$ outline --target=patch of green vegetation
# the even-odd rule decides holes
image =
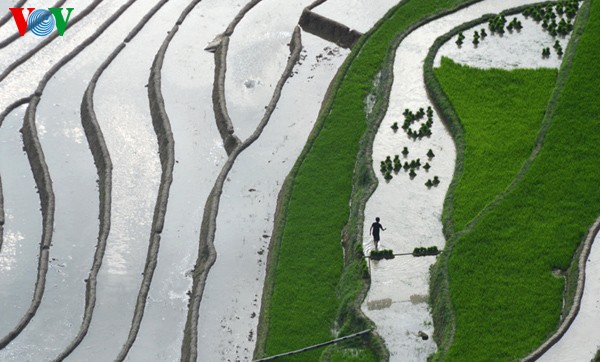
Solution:
[[[393,51],[402,37],[415,27],[433,19],[434,15],[476,1],[468,0],[405,0],[392,10],[367,34],[361,38],[338,73],[328,93],[327,101],[303,152],[294,167],[282,191],[269,259],[269,266],[263,299],[256,356],[273,355],[330,340],[333,335],[346,335],[372,326],[359,309],[369,282],[365,262],[362,258],[362,236],[363,214],[364,204],[377,182],[372,170],[370,154],[373,140],[386,108],[392,77]],[[387,352],[380,339],[374,336],[369,341],[370,352],[359,353],[360,360],[387,360]],[[372,114],[365,114],[364,100],[372,90],[375,78],[381,80],[375,91],[377,98]],[[315,351],[287,359],[297,361],[310,361],[319,360],[321,352]],[[340,237],[347,252],[342,254]]]
[[[492,207],[488,207],[471,228],[463,235],[450,234],[447,284],[438,280],[444,276],[439,267],[434,274],[433,295],[442,296],[446,293],[451,297],[453,312],[448,304],[434,306],[434,320],[451,323],[453,313],[455,330],[442,334],[442,354],[435,357],[451,361],[493,361],[518,360],[535,349],[555,331],[559,323],[566,283],[564,278],[558,278],[551,273],[555,269],[567,271],[587,230],[600,213],[600,191],[597,187],[597,176],[600,172],[600,135],[596,130],[600,129],[600,91],[596,81],[600,76],[600,66],[597,62],[600,52],[600,2],[585,1],[575,25],[574,39],[567,49],[565,63],[561,69],[556,89],[549,106],[549,118],[545,121],[532,158],[525,164],[516,183]],[[457,135],[456,124],[450,127]]]
[[[465,152],[463,173],[453,195],[454,210],[452,216],[455,231],[462,230],[480,211],[508,186],[530,154],[543,119],[545,111],[556,81],[557,71],[552,69],[519,69],[510,71],[498,69],[484,70],[457,64],[447,58],[443,58],[435,73],[459,118],[464,131]]]
[[[345,349],[336,349],[331,353],[329,361],[332,362],[344,362],[348,361],[361,362],[377,361],[376,356],[370,350],[351,348]]]
[[[600,362],[600,350],[598,350],[593,360],[593,362]]]
[[[371,250],[370,254],[369,256],[371,260],[392,259],[396,258],[395,257],[393,250],[385,249],[383,250]]]

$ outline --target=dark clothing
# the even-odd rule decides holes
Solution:
[[[376,242],[380,241],[380,230],[383,229],[382,225],[378,222],[374,222],[371,227],[375,243]]]

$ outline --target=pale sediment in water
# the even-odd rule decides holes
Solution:
[[[241,154],[236,161],[223,188],[217,221],[215,240],[217,259],[209,274],[200,310],[198,354],[200,360],[251,360],[256,340],[256,328],[261,305],[262,289],[264,281],[268,249],[273,226],[273,217],[280,188],[300,152],[317,117],[325,91],[348,52],[309,34],[302,33],[303,49],[300,62],[294,69],[293,77],[287,81],[276,109],[259,139]]]
[[[393,249],[397,253],[411,252],[416,247],[436,246],[441,249],[446,243],[442,232],[441,215],[446,192],[453,175],[456,152],[453,140],[435,113],[433,119],[432,136],[413,141],[400,129],[396,134],[390,127],[395,122],[402,126],[404,109],[409,109],[414,112],[431,105],[426,93],[423,78],[423,61],[435,39],[459,25],[488,13],[493,13],[532,2],[519,0],[505,1],[494,0],[481,2],[426,24],[409,34],[401,43],[397,50],[394,68],[394,83],[391,91],[389,108],[374,142],[373,155],[373,166],[379,181],[379,186],[366,205],[364,231],[364,248],[367,255],[373,247],[372,239],[369,235],[369,229],[376,216],[381,217],[381,222],[387,229],[383,234],[379,248]],[[426,360],[427,356],[436,351],[436,344],[431,338],[424,340],[417,335],[420,330],[430,335],[434,331],[427,304],[410,302],[410,295],[428,295],[429,268],[435,261],[435,257],[414,258],[410,256],[402,256],[388,261],[371,262],[372,287],[363,305],[364,313],[376,323],[378,333],[383,337],[390,352],[390,361]],[[388,184],[379,170],[379,163],[389,155],[393,158],[397,153],[403,162],[420,159],[422,165],[429,161],[431,168],[428,172],[422,168],[416,170],[417,175],[412,180],[403,168]],[[369,303],[388,298],[392,300],[391,307],[383,309],[369,309]],[[429,189],[425,185],[426,181],[437,175],[442,183]],[[430,161],[426,155],[430,148],[436,156]],[[403,147],[408,147],[409,153],[406,158],[401,154]]]

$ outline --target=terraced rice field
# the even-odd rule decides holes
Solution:
[[[587,0],[574,28],[584,50],[568,45],[570,37],[561,38],[566,56],[542,58],[539,47],[554,39],[537,22],[522,17],[524,31],[491,37],[479,47],[455,47],[452,41],[439,48],[434,71],[445,71],[446,58],[473,68],[546,68],[542,93],[529,116],[521,151],[502,176],[476,199],[465,201],[463,195],[492,173],[493,156],[472,161],[464,151],[480,137],[461,139],[438,97],[432,97],[424,78],[435,39],[469,21],[534,1],[388,0],[169,0],[60,0],[52,4],[36,0],[0,1],[0,361],[249,361],[368,329],[363,336],[281,360],[316,361],[424,361],[441,347],[435,358],[455,358],[464,341],[461,309],[459,284],[450,284],[451,295],[436,292],[439,274],[430,296],[430,267],[437,258],[405,255],[391,260],[368,260],[373,244],[367,229],[377,215],[386,227],[380,247],[409,254],[417,247],[452,245],[470,230],[482,209],[495,210],[493,202],[511,183],[525,161],[535,137],[555,109],[545,103],[553,96],[581,81],[581,68],[595,38],[583,31],[587,16],[593,33],[598,19],[597,2]],[[579,340],[593,333],[599,294],[596,234],[590,233],[579,264],[588,276],[566,300],[579,306],[579,316],[539,354],[544,361],[591,358],[597,351],[594,338],[580,348]],[[49,8],[74,8],[64,35],[37,36],[39,23],[21,36],[10,8]],[[389,127],[402,120],[403,110],[432,106],[433,135],[417,140]],[[411,151],[401,159],[430,161],[432,168],[409,177],[408,168],[396,171],[390,181],[380,170],[380,161],[406,147]],[[454,105],[466,132],[482,136],[486,124],[457,99]],[[437,272],[451,277],[465,252],[459,245],[438,257]],[[438,306],[443,303],[458,314],[440,324]],[[526,356],[502,355],[499,349],[487,351],[494,361]],[[595,92],[590,91],[586,102],[593,122]],[[562,302],[562,281],[554,292],[554,304]],[[442,183],[428,188],[424,183],[435,174]],[[544,336],[529,344],[532,351],[551,336]],[[451,183],[457,172],[465,172],[462,184]],[[545,323],[546,332],[553,334],[559,326]],[[559,256],[571,261],[574,247]],[[449,210],[448,190],[457,200]],[[441,333],[451,329],[456,342]],[[511,122],[515,115],[507,112],[503,122]],[[571,194],[575,211],[580,200]]]

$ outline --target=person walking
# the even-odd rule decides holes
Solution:
[[[375,221],[371,226],[370,231],[370,235],[373,235],[375,250],[378,250],[378,244],[380,240],[380,230],[383,231],[387,230],[380,224],[380,218],[376,217]]]

